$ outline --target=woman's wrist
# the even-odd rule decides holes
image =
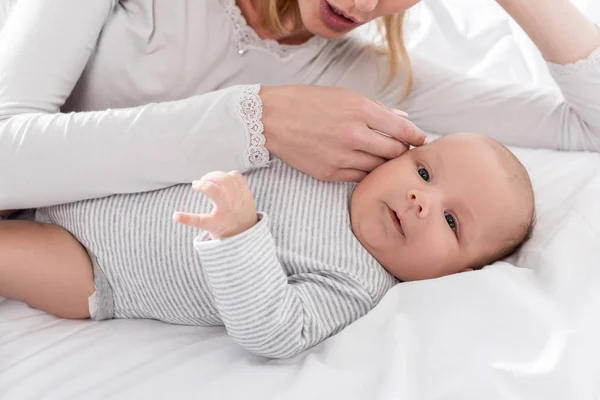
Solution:
[[[263,134],[265,138],[265,147],[269,153],[277,155],[277,145],[275,135],[278,117],[282,116],[278,113],[276,105],[278,105],[282,100],[280,95],[282,87],[272,86],[261,86],[260,92],[258,94],[262,102],[262,121],[264,129]]]
[[[536,45],[546,60],[558,64],[566,64],[573,63],[590,55],[592,51],[600,46],[600,29],[594,24],[569,0],[552,0],[551,7],[546,0],[496,0],[499,5],[503,7],[524,30]]]

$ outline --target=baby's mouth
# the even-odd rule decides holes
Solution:
[[[405,236],[404,230],[403,230],[401,221],[396,212],[388,206],[390,216],[394,225],[398,231],[402,236]]]

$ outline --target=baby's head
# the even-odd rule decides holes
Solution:
[[[531,232],[535,217],[533,191],[528,174],[523,166],[508,149],[486,136],[468,133],[458,133],[446,136],[422,147],[415,148],[377,168],[359,183],[352,196],[350,213],[353,232],[360,242],[386,270],[402,281],[434,278],[481,267],[509,255],[524,242]]]

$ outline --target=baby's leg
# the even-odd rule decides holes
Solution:
[[[28,221],[1,221],[0,226],[0,296],[6,297],[22,301],[31,306],[63,318],[89,318],[88,298],[94,291],[93,275],[91,262],[87,253],[77,240],[66,230],[56,225],[44,224]]]

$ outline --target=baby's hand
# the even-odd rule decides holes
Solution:
[[[253,196],[244,177],[237,170],[228,173],[220,172],[211,172],[192,184],[193,188],[209,197],[214,207],[210,214],[192,214],[176,212],[173,217],[176,222],[207,231],[213,239],[224,239],[238,234],[254,226],[257,222],[257,213]]]

